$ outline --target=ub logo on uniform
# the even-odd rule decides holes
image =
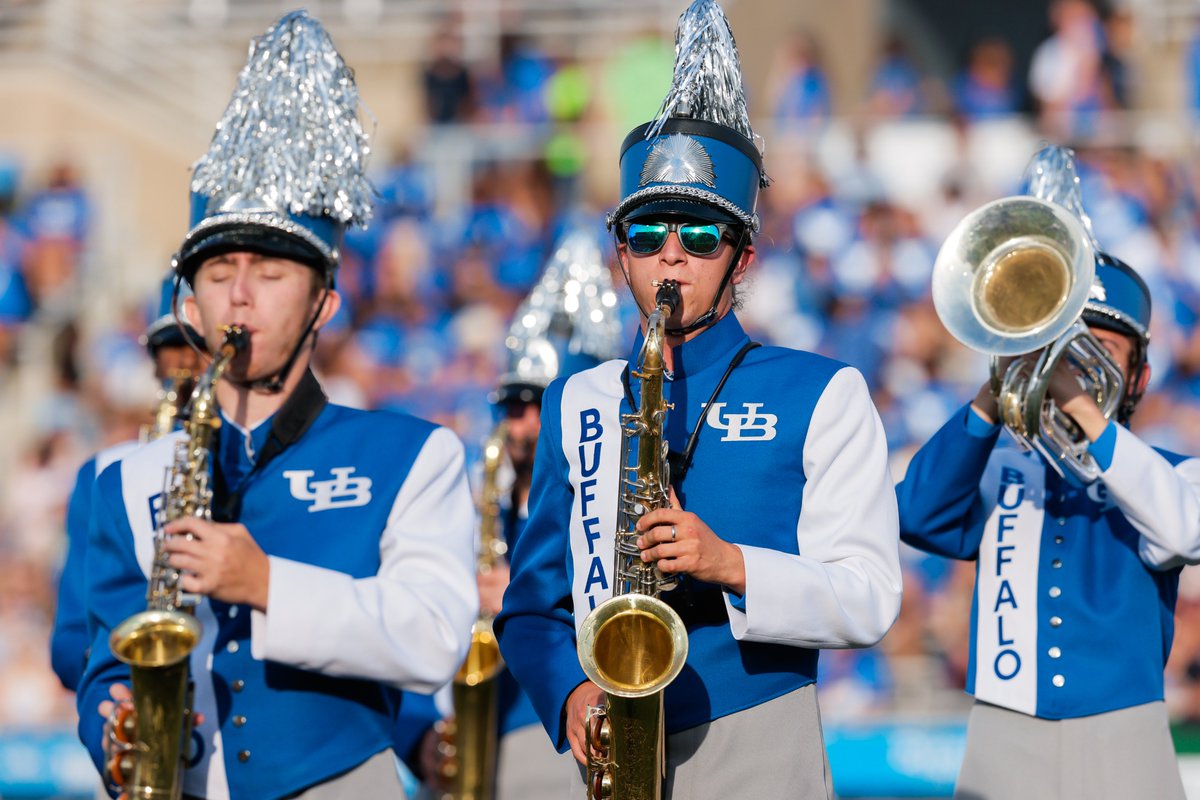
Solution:
[[[371,501],[372,479],[360,476],[351,477],[355,467],[337,467],[330,470],[334,478],[326,480],[309,481],[316,471],[310,470],[291,470],[283,472],[283,477],[289,480],[291,495],[297,499],[312,502],[308,510],[313,513],[326,510],[364,506]]]
[[[707,425],[725,432],[720,441],[769,441],[775,439],[778,419],[777,415],[759,411],[765,403],[743,403],[744,413],[731,413],[723,415],[726,403],[714,403],[709,407],[710,411],[706,416]]]

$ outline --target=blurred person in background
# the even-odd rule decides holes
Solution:
[[[928,112],[929,101],[922,73],[913,59],[908,45],[901,36],[894,34],[888,37],[882,49],[882,57],[871,79],[867,104],[868,112],[878,118],[887,119],[913,117]]]
[[[675,80],[659,121],[638,127],[626,138],[620,162],[622,200],[609,217],[627,283],[644,318],[658,306],[655,281],[679,282],[680,301],[665,321],[663,400],[673,402],[662,437],[669,447],[671,503],[641,516],[631,539],[643,561],[680,580],[679,588],[661,593],[687,627],[688,655],[680,676],[663,691],[666,744],[664,798],[829,797],[832,789],[816,703],[815,682],[819,648],[869,646],[881,638],[898,614],[900,585],[894,501],[882,431],[860,373],[846,365],[796,350],[755,345],[732,313],[736,288],[754,262],[757,196],[766,179],[741,96],[729,97],[728,87],[742,85],[737,53],[725,16],[712,0],[698,0],[680,17]],[[604,692],[580,666],[577,626],[627,578],[612,573],[619,503],[636,504],[622,489],[622,425],[619,414],[633,412],[648,381],[638,370],[639,335],[627,360],[616,359],[551,384],[544,394],[528,521],[513,550],[511,580],[496,627],[503,654],[560,752],[570,749],[582,766],[588,761],[590,709],[603,704]],[[681,117],[681,96],[694,99]],[[630,736],[615,719],[614,736]],[[584,796],[581,780],[570,796]]]
[[[918,548],[947,557],[977,561],[967,691],[975,696],[955,796],[963,800],[1180,798],[1184,797],[1164,704],[1164,669],[1173,638],[1173,616],[1182,566],[1200,563],[1200,460],[1148,446],[1126,427],[1150,377],[1146,356],[1151,305],[1148,287],[1131,267],[1107,254],[1096,253],[1096,276],[1081,317],[1125,377],[1125,392],[1114,420],[1107,419],[1065,358],[1055,366],[1047,393],[1081,430],[1100,477],[1089,482],[1041,456],[1000,444],[1001,417],[991,380],[915,456],[898,488],[902,540]],[[1073,164],[1063,181],[1075,178]]]
[[[428,122],[434,126],[470,122],[475,110],[475,102],[473,78],[462,58],[462,39],[455,23],[448,21],[435,33],[431,43],[429,56],[422,75],[426,114]]]
[[[984,39],[972,45],[964,68],[954,79],[952,87],[952,99],[955,112],[964,119],[971,122],[1013,115],[1019,111],[1022,102],[1021,88],[1014,74],[1013,53],[1005,40],[996,37]]]
[[[0,381],[5,377],[16,354],[17,333],[34,311],[33,301],[29,294],[24,273],[24,262],[27,238],[19,227],[16,202],[19,174],[19,168],[5,158],[0,158]]]
[[[259,800],[274,798],[405,797],[392,751],[392,730],[400,689],[431,690],[449,680],[465,652],[478,598],[471,572],[472,511],[461,444],[452,432],[408,415],[364,412],[331,405],[309,368],[315,337],[336,314],[340,298],[334,286],[343,228],[369,220],[374,194],[362,171],[368,143],[358,117],[359,99],[352,75],[320,23],[302,11],[286,14],[255,42],[211,145],[192,173],[192,224],[175,259],[177,278],[193,288],[182,311],[214,350],[229,325],[242,326],[249,339],[210,391],[221,413],[210,455],[212,498],[189,494],[194,460],[177,461],[178,436],[165,437],[124,455],[96,478],[86,569],[91,652],[79,689],[80,735],[99,769],[113,762],[105,729],[129,702],[129,668],[111,653],[108,635],[123,621],[146,608],[147,576],[160,577],[154,550],[165,553],[162,569],[180,571],[176,591],[199,597],[194,609],[204,633],[190,655],[194,718],[184,797]],[[183,515],[163,525],[154,507],[158,502],[195,504],[212,515]],[[245,162],[294,165],[295,170],[243,169]],[[162,489],[164,469],[170,469],[186,489]],[[339,153],[338,168],[308,172],[307,165],[331,163]]]
[[[1058,139],[1094,132],[1098,113],[1105,108],[1102,66],[1104,47],[1103,32],[1097,12],[1088,0],[1053,0],[1048,10],[1052,34],[1035,49],[1030,65],[1028,77],[1030,91],[1037,103],[1040,124],[1047,133]]]
[[[511,573],[505,553],[511,553],[528,519],[535,452],[541,426],[542,395],[551,382],[604,362],[618,351],[620,331],[617,303],[607,265],[592,233],[580,226],[561,236],[538,284],[518,309],[506,338],[508,365],[491,397],[503,434],[504,457],[494,487],[483,487],[481,491],[497,491],[500,540],[495,546],[498,559],[490,569],[477,573],[482,615],[493,619],[500,611]],[[496,800],[562,800],[579,777],[572,758],[556,752],[541,726],[529,698],[506,668],[498,676],[499,716]],[[428,783],[440,791],[448,787],[442,778],[445,759],[438,730],[428,731],[422,752],[422,771]]]
[[[796,32],[783,45],[773,64],[768,89],[776,135],[795,132],[798,127],[801,131],[814,131],[819,125],[828,121],[831,113],[831,91],[815,36],[807,32]]]
[[[84,591],[88,529],[91,518],[92,491],[97,475],[139,443],[129,439],[106,448],[85,462],[77,473],[65,515],[66,557],[58,579],[57,605],[50,641],[51,664],[63,687],[76,691],[86,664],[91,641],[88,633]],[[203,343],[193,327],[177,319],[173,309],[174,281],[168,277],[158,315],[146,329],[142,342],[154,366],[154,374],[161,387],[157,413],[165,415],[162,431],[145,424],[146,440],[170,433],[182,419],[183,408],[190,393],[191,380],[202,371],[207,356],[202,353]]]
[[[34,194],[25,206],[23,220],[29,241],[25,264],[25,282],[36,305],[40,307],[48,303],[65,301],[61,294],[74,286],[79,274],[80,262],[90,223],[91,209],[75,167],[66,161],[57,164],[51,169],[46,188]]]

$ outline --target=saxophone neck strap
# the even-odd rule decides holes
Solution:
[[[708,412],[718,398],[734,369],[739,366],[750,351],[761,346],[760,342],[750,341],[744,344],[732,358],[710,396],[689,436],[683,452],[668,451],[671,483],[681,483],[689,471],[701,431],[705,424]],[[622,381],[626,400],[631,410],[636,411],[638,407],[632,392],[630,377],[630,368],[627,362],[622,374]]]
[[[269,462],[301,438],[328,404],[328,399],[311,370],[307,370],[292,393],[284,402],[273,418],[267,441],[257,455],[251,470],[236,488],[230,487],[215,506],[213,516],[215,520],[224,522],[235,521],[240,516],[241,498],[252,477],[264,469]],[[220,459],[214,459],[214,472],[220,473]],[[219,479],[215,481],[217,487],[223,486],[225,482]]]

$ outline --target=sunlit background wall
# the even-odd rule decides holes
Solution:
[[[948,340],[929,303],[929,272],[942,237],[971,208],[1017,190],[1024,165],[1043,139],[1079,148],[1085,200],[1101,245],[1139,269],[1154,291],[1153,386],[1133,422],[1142,437],[1179,452],[1200,454],[1200,176],[1196,161],[1200,107],[1200,7],[1192,0],[1008,0],[999,4],[950,0],[726,1],[740,48],[755,129],[765,140],[765,165],[775,184],[762,194],[763,231],[743,318],[755,338],[842,358],[864,371],[884,420],[898,479],[908,458],[982,382],[986,361]],[[75,703],[50,672],[47,642],[64,543],[63,513],[77,466],[100,447],[135,436],[156,391],[138,336],[157,306],[160,283],[186,225],[189,166],[202,154],[244,59],[248,40],[292,5],[265,0],[0,0],[0,660],[0,796],[88,796],[96,779],[74,739]],[[336,402],[405,410],[449,424],[474,452],[492,422],[486,398],[503,365],[502,332],[565,229],[584,226],[601,233],[603,211],[615,204],[617,147],[627,130],[653,116],[669,82],[678,0],[313,0],[306,7],[325,23],[358,79],[373,143],[372,170],[381,201],[372,227],[351,237],[339,280],[347,309],[321,342],[317,366]],[[876,649],[823,653],[820,695],[837,789],[844,796],[946,796],[961,754],[972,566],[905,551],[905,601],[900,621]],[[1200,574],[1185,572],[1166,687],[1186,784],[1200,798],[1200,779],[1187,754],[1200,748],[1191,726],[1200,723]]]

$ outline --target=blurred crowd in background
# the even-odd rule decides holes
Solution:
[[[1165,157],[1107,135],[1106,121],[1131,102],[1124,52],[1129,33],[1119,13],[1102,20],[1087,2],[1054,3],[1053,32],[1035,51],[1027,73],[1017,71],[1012,51],[1002,39],[978,40],[951,81],[932,78],[900,37],[880,44],[878,67],[843,139],[851,154],[832,167],[818,145],[834,125],[830,82],[813,38],[799,33],[778,53],[767,92],[751,98],[752,118],[767,139],[766,168],[776,182],[762,195],[758,264],[743,292],[742,320],[758,340],[825,353],[863,370],[883,419],[898,480],[910,454],[976,391],[986,376],[987,360],[950,340],[932,309],[929,280],[939,244],[963,215],[984,202],[1020,190],[1019,165],[1000,187],[981,178],[969,159],[950,156],[932,201],[910,202],[864,153],[870,135],[907,120],[931,121],[963,154],[986,130],[1022,130],[1033,144],[1040,136],[1079,147],[1084,199],[1100,243],[1139,269],[1154,291],[1153,382],[1132,426],[1151,443],[1182,453],[1200,453],[1200,173],[1193,158]],[[597,78],[578,64],[548,57],[529,39],[506,37],[498,63],[487,68],[462,62],[452,29],[437,38],[422,76],[428,125],[480,131],[496,123],[525,123],[542,138],[539,157],[476,162],[470,201],[454,214],[437,213],[437,184],[416,152],[400,153],[374,176],[381,201],[372,227],[349,238],[338,282],[344,310],[320,338],[317,369],[334,401],[364,407],[400,409],[447,424],[475,451],[494,421],[487,399],[504,365],[503,332],[563,233],[583,227],[604,238],[603,210],[582,203],[583,152],[570,124],[592,120]],[[89,269],[89,233],[102,209],[89,198],[88,179],[65,162],[46,175],[31,174],[15,159],[0,159],[0,392],[26,365],[22,339],[35,325],[50,333],[54,388],[28,423],[37,434],[0,486],[0,729],[72,725],[75,706],[49,670],[47,642],[64,543],[63,514],[78,465],[104,445],[134,437],[152,406],[155,387],[139,335],[157,309],[157,297],[123,310],[117,326],[83,335],[80,273]],[[875,715],[959,713],[963,708],[973,567],[905,550],[905,600],[900,620],[879,647],[822,655],[821,707],[827,720],[858,719]],[[1182,585],[1167,701],[1176,720],[1200,723],[1200,575],[1186,575]],[[1200,41],[1197,36],[1181,65],[1200,115]],[[645,57],[669,75],[670,47],[659,41]],[[623,321],[631,336],[637,321],[631,302],[622,302]]]

